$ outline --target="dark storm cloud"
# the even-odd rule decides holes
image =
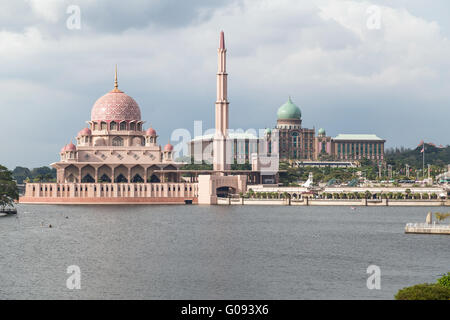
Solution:
[[[216,0],[192,0],[188,1],[172,0],[166,0],[162,1],[156,0],[151,1],[133,0],[112,2],[104,0],[105,1],[96,1],[91,4],[80,4],[84,20],[88,27],[94,29],[98,32],[119,32],[133,28],[137,29],[146,27],[150,25],[163,28],[175,28],[185,26],[193,23],[197,23],[209,18],[215,8],[223,6],[231,2]]]
[[[88,0],[24,0],[20,1],[5,1],[1,2],[0,19],[0,30],[19,31],[32,26],[36,26],[47,33],[55,36],[62,32],[68,32],[64,27],[65,22],[70,13],[65,12],[70,5],[79,5],[82,18],[82,27],[86,28],[93,32],[114,33],[121,32],[131,29],[139,29],[151,26],[158,28],[176,28],[199,22],[209,18],[215,9],[231,3],[233,1],[207,0],[191,0],[187,1],[173,0],[152,0],[148,1],[136,0],[121,1],[117,0],[98,0],[94,1]],[[239,3],[240,0],[233,0]]]

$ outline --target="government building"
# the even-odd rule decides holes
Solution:
[[[315,129],[302,128],[302,114],[300,109],[289,96],[288,101],[279,108],[277,114],[277,123],[275,128],[270,128],[266,129],[266,138],[269,142],[269,137],[274,134],[278,134],[279,152],[280,160],[285,161],[297,162],[306,161],[342,161],[359,162],[364,159],[366,159],[376,162],[382,162],[384,159],[384,146],[385,140],[380,138],[374,134],[339,134],[335,137],[327,136],[326,132],[323,128],[319,129],[316,137]]]

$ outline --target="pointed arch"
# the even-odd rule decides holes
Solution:
[[[113,121],[110,123],[110,130],[115,131],[117,130],[117,122]]]
[[[98,172],[97,173],[99,178],[98,181],[101,182],[105,182],[109,183],[112,182],[112,169],[107,165],[103,165],[98,168]]]
[[[122,137],[117,136],[112,139],[112,146],[122,146],[124,145],[124,141]]]
[[[91,183],[95,182],[95,169],[91,165],[87,165],[81,168],[81,182],[87,183]]]
[[[123,165],[118,165],[120,166],[115,167],[114,172],[114,177],[115,175],[114,182],[128,182],[128,168]],[[119,178],[119,176],[123,176],[120,179]],[[119,179],[121,181],[118,181]]]

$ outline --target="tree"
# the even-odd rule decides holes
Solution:
[[[425,284],[420,284],[409,287],[404,288],[398,291],[394,298],[397,300],[450,300],[450,288],[448,288],[439,284],[435,284],[423,283]]]
[[[411,188],[410,190],[409,188],[405,190],[406,195],[406,199],[409,199],[411,192]]]
[[[16,183],[17,182],[13,181],[12,172],[5,167],[0,165],[0,207],[3,209],[8,206],[13,206],[14,200],[18,200],[19,194]]]
[[[13,179],[14,178],[17,182],[18,184],[22,184],[26,179],[31,177],[31,172],[28,168],[17,166],[12,172]]]
[[[52,180],[52,179],[56,179],[56,169],[45,166],[41,167],[35,168],[31,170],[31,176],[32,178],[36,178],[43,182],[48,182]]]
[[[450,272],[448,272],[448,273],[444,275],[440,278],[437,281],[438,284],[447,288],[450,289]]]
[[[437,212],[436,211],[435,216],[439,223],[440,222],[441,222],[449,217],[450,217],[450,213],[441,213]]]

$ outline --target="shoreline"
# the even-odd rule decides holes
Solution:
[[[333,206],[337,207],[344,206],[360,207],[364,206],[379,207],[392,206],[397,207],[401,206],[412,207],[450,207],[450,200],[388,200],[384,199],[380,200],[362,199],[353,200],[351,199],[311,199],[305,198],[301,200],[283,199],[257,199],[235,198],[217,198],[217,205],[253,205],[257,206],[262,205],[287,206]],[[198,199],[195,197],[186,198],[182,197],[176,198],[135,198],[131,197],[127,198],[49,198],[21,198],[17,204],[67,205],[198,205]],[[185,200],[192,201],[192,203],[186,203]]]
[[[446,207],[450,206],[450,200],[388,200],[384,199],[380,200],[360,199],[356,200],[344,200],[338,199],[334,200],[328,199],[305,199],[301,200],[277,199],[247,199],[243,198],[239,199],[230,199],[218,198],[218,205],[273,205],[296,206],[370,206],[403,206],[426,207],[432,206],[441,207]]]

